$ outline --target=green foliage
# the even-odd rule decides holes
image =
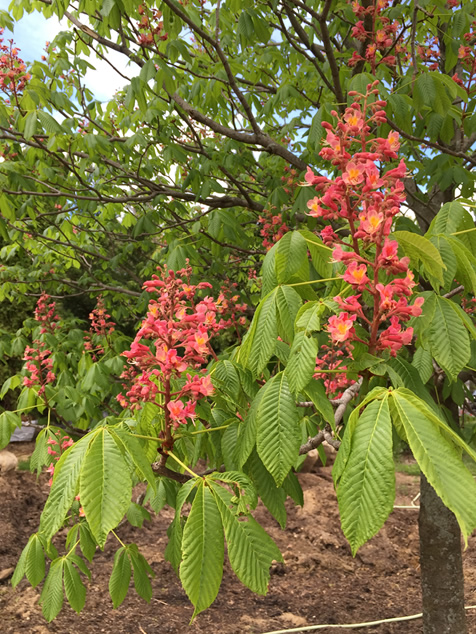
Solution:
[[[24,384],[16,404],[0,414],[0,449],[6,446],[23,413],[34,415],[42,427],[31,462],[33,471],[55,464],[53,482],[37,533],[29,539],[12,579],[15,587],[25,575],[35,588],[44,580],[40,601],[46,620],[54,619],[66,599],[77,613],[84,607],[88,569],[82,556],[90,562],[124,518],[138,528],[150,517],[148,509],[130,499],[136,483],[147,483],[146,505],[159,514],[166,504],[176,509],[165,555],[177,573],[197,615],[214,601],[221,583],[225,552],[238,579],[256,593],[266,594],[272,561],[282,560],[278,548],[251,515],[259,499],[283,528],[286,523],[286,498],[303,503],[297,471],[307,438],[330,434],[339,448],[333,472],[343,529],[354,553],[381,528],[392,508],[394,496],[393,429],[408,444],[423,474],[455,515],[466,538],[476,526],[475,483],[459,454],[476,455],[461,437],[456,413],[472,400],[476,368],[475,326],[470,301],[476,293],[476,234],[474,230],[474,90],[459,51],[476,10],[474,0],[448,10],[440,3],[396,3],[383,10],[391,25],[403,25],[396,47],[380,48],[373,63],[368,43],[348,37],[358,20],[349,3],[325,8],[318,0],[286,6],[284,20],[276,3],[207,2],[135,4],[128,0],[81,4],[13,1],[10,14],[0,11],[0,23],[10,25],[26,11],[72,20],[75,28],[59,32],[44,59],[28,66],[31,77],[13,99],[0,98],[0,303],[1,398],[10,406],[25,377],[17,361],[35,338],[51,350],[56,383],[42,393]],[[407,213],[390,236],[409,260],[424,312],[410,320],[416,339],[395,354],[367,348],[369,315],[360,316],[351,358],[316,375],[316,358],[329,351],[329,318],[353,292],[343,277],[347,270],[320,233],[325,223],[307,214],[315,187],[301,187],[308,166],[329,179],[335,166],[323,165],[320,151],[327,121],[376,79],[389,121],[375,133],[385,137],[390,127],[397,131],[408,170],[405,182]],[[191,283],[208,280],[203,296],[230,292],[247,305],[248,332],[233,314],[232,327],[214,346],[208,369],[215,393],[199,403],[195,423],[173,429],[174,443],[167,438],[162,391],[139,411],[125,413],[118,403],[125,351],[150,298],[141,285],[162,266],[180,270],[188,259],[193,269]],[[134,544],[118,544],[108,590],[116,609],[124,601],[133,576],[136,593],[150,602],[152,570]],[[113,49],[128,63],[127,80],[114,97],[106,100],[88,90],[86,72],[95,65],[97,41],[104,57]],[[29,297],[44,291],[64,298],[63,307],[71,312],[53,336],[23,317],[33,312]],[[106,342],[92,341],[93,350],[85,350],[84,323],[99,292],[118,327]],[[414,50],[440,40],[438,72],[423,55],[400,55],[399,45]],[[58,434],[71,433],[75,443],[54,463],[48,450]],[[345,388],[329,389],[342,373],[349,382],[361,378],[358,398],[347,403]],[[70,522],[65,555],[58,555],[51,541]],[[346,240],[348,229],[338,204],[332,222],[337,235]],[[155,31],[138,28],[144,11]],[[363,258],[381,248],[364,244]],[[370,311],[378,305],[377,296],[366,299]],[[179,394],[184,382],[174,377],[173,389]],[[162,31],[151,10],[161,9]],[[396,54],[395,64],[384,57]]]

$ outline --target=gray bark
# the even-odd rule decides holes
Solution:
[[[464,583],[461,544],[461,533],[454,514],[448,509],[422,474],[421,479],[421,503],[419,517],[420,555],[423,614],[423,634],[468,634],[464,604]]]

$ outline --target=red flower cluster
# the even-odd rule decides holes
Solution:
[[[155,41],[156,36],[160,41],[164,41],[168,39],[168,33],[163,32],[163,21],[159,19],[162,17],[162,12],[155,9],[150,9],[144,1],[138,8],[138,13],[142,16],[138,26],[139,31],[145,31],[139,35],[138,42],[141,45],[152,45]]]
[[[290,194],[295,190],[299,183],[297,177],[298,174],[296,169],[285,166],[284,171],[288,174],[281,177],[281,181],[284,186],[283,188],[285,193]]]
[[[464,34],[466,45],[459,48],[458,55],[460,61],[463,68],[467,71],[468,75],[465,82],[462,75],[461,76],[457,73],[451,78],[466,90],[469,96],[476,91],[476,53],[475,49],[476,41],[476,21],[472,22],[470,32]]]
[[[56,313],[56,303],[54,302],[48,303],[49,297],[44,291],[38,301],[35,310],[35,320],[41,325],[40,334],[48,333],[53,334],[58,325],[59,317]]]
[[[283,222],[281,214],[273,215],[271,211],[266,211],[264,215],[259,217],[259,222],[261,223],[262,227],[259,234],[264,238],[262,244],[268,250],[283,237],[283,235],[289,231],[289,227]]]
[[[115,328],[115,323],[112,321],[108,321],[111,317],[106,311],[104,301],[101,295],[97,298],[96,308],[90,313],[89,317],[91,324],[89,335],[85,335],[84,349],[93,353],[93,360],[97,360],[95,353],[104,354],[104,346],[100,343],[94,347],[92,338],[95,336],[107,340],[109,334],[113,332]]]
[[[23,385],[30,388],[36,386],[38,387],[38,395],[40,396],[44,393],[46,384],[53,382],[55,379],[55,375],[52,371],[53,365],[53,361],[50,355],[52,354],[50,350],[46,349],[44,342],[38,340],[34,340],[34,348],[27,346],[23,358],[26,362],[25,366],[25,370],[30,373],[30,376],[25,376],[23,380]]]
[[[39,396],[44,394],[46,385],[55,381],[55,375],[52,370],[53,366],[53,361],[51,357],[52,351],[46,348],[46,342],[34,338],[33,347],[27,346],[23,357],[26,362],[25,369],[30,375],[23,378],[23,384],[29,388],[37,386]],[[55,302],[49,303],[49,296],[43,292],[38,301],[35,310],[35,319],[38,323],[40,327],[40,334],[53,334],[58,326],[59,317],[56,313],[56,306]]]
[[[359,20],[352,29],[352,36],[359,41],[368,43],[365,52],[364,58],[355,51],[348,63],[351,68],[361,61],[370,62],[373,74],[378,65],[383,64],[389,66],[394,66],[396,62],[396,56],[389,54],[385,54],[394,46],[396,39],[396,34],[400,26],[397,21],[393,21],[382,15],[383,10],[386,9],[389,3],[388,0],[375,0],[367,6],[364,6],[357,0],[352,1],[352,9]],[[372,16],[372,31],[367,31],[364,25],[364,20],[367,15]],[[377,60],[377,52],[381,57]]]
[[[346,270],[342,277],[358,293],[346,298],[334,298],[343,312],[329,319],[328,331],[333,342],[360,341],[367,345],[371,353],[380,350],[389,350],[392,355],[412,340],[413,328],[403,330],[401,323],[421,314],[422,297],[409,306],[408,300],[415,285],[412,272],[408,268],[409,258],[398,258],[398,243],[389,239],[393,220],[405,198],[402,179],[406,173],[405,164],[402,160],[396,168],[384,171],[382,165],[396,158],[399,147],[398,134],[392,132],[385,138],[370,138],[370,130],[385,122],[384,102],[375,97],[378,93],[375,82],[368,87],[366,96],[349,92],[355,101],[340,118],[335,111],[336,127],[324,122],[327,133],[324,147],[320,154],[338,168],[340,174],[333,180],[323,176],[317,176],[308,168],[305,180],[322,194],[309,202],[310,215],[327,220],[346,220],[350,230],[350,242],[342,241],[332,229],[327,227],[320,233],[325,243],[334,246],[333,259],[346,264]],[[367,341],[357,337],[354,324],[358,318],[370,334]],[[364,290],[373,297],[372,320],[361,301]],[[384,276],[406,274],[383,283]],[[382,330],[385,321],[391,324]],[[358,151],[351,152],[354,146],[358,146]]]
[[[123,407],[140,408],[140,402],[148,401],[155,402],[164,412],[166,424],[170,423],[175,427],[186,423],[186,419],[194,420],[196,400],[212,394],[213,387],[209,376],[204,374],[186,375],[185,383],[180,386],[178,381],[189,368],[197,369],[206,364],[210,355],[216,356],[210,344],[210,337],[229,326],[229,322],[217,318],[219,306],[212,297],[196,298],[197,291],[212,288],[208,282],[190,285],[191,267],[179,271],[161,270],[161,276],[154,275],[152,280],[145,283],[144,287],[148,292],[156,293],[158,297],[150,302],[148,312],[129,350],[123,354],[139,371],[125,397],[119,394],[118,399]],[[142,340],[149,340],[152,345],[146,345]]]
[[[237,294],[233,294],[237,287],[237,283],[232,283],[231,287],[223,285],[220,293],[216,301],[217,308],[217,312],[221,317],[221,322],[222,328],[235,327],[236,330],[238,324],[242,326],[246,325],[246,317],[241,314],[247,309],[247,303],[239,304],[239,297]]]
[[[327,395],[333,398],[340,398],[344,390],[356,382],[349,378],[346,371],[348,367],[344,364],[348,359],[352,359],[352,346],[347,343],[343,343],[341,347],[321,345],[320,351],[325,353],[319,356],[316,360],[316,373],[313,378],[319,379],[323,379]]]
[[[18,56],[19,49],[13,46],[13,40],[9,40],[9,44],[5,44],[2,37],[4,29],[0,27],[0,90],[9,95],[12,94],[16,95],[22,91],[30,78],[30,74],[26,72],[26,67],[24,62]]]

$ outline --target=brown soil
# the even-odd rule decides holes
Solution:
[[[262,634],[269,631],[302,627],[306,625],[356,623],[420,613],[417,510],[396,508],[380,533],[360,550],[354,559],[340,529],[337,505],[330,475],[330,467],[320,467],[299,476],[305,495],[304,509],[288,504],[288,523],[284,532],[264,508],[257,508],[256,517],[276,541],[284,556],[285,564],[274,565],[268,596],[256,596],[237,581],[227,564],[219,595],[214,604],[189,626],[192,609],[171,567],[163,558],[166,541],[166,529],[173,515],[171,509],[166,509],[140,530],[125,524],[117,532],[124,542],[135,542],[154,570],[153,597],[149,605],[137,596],[133,588],[119,609],[113,610],[107,587],[116,545],[111,538],[103,552],[98,552],[93,562],[85,610],[79,616],[66,606],[55,621],[49,624],[43,619],[38,603],[39,589],[32,589],[24,579],[14,591],[8,579],[0,581],[0,631],[6,634],[46,634],[50,632],[78,634],[115,633],[164,634]],[[48,492],[46,479],[23,471],[13,471],[0,475],[0,580],[14,566],[30,534],[37,529],[41,509]],[[476,604],[476,536],[464,554],[467,604]],[[397,473],[397,505],[409,505],[418,491],[418,477]],[[422,632],[421,620],[374,626],[364,630],[377,634],[411,634]],[[9,450],[21,455],[32,451],[32,444],[10,445]],[[469,611],[469,632],[476,632],[476,611]],[[319,630],[347,634],[357,630],[347,628],[337,629]]]

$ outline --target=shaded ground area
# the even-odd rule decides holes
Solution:
[[[337,505],[330,475],[331,467],[319,467],[299,476],[305,495],[304,509],[289,504],[288,524],[284,532],[264,508],[257,508],[256,517],[276,541],[284,555],[285,565],[278,564],[273,568],[269,593],[266,597],[256,596],[239,583],[227,564],[220,594],[209,610],[199,615],[192,625],[188,624],[193,611],[171,567],[163,558],[166,541],[166,529],[173,515],[171,509],[166,509],[140,530],[126,524],[117,531],[123,542],[135,542],[154,570],[153,597],[150,605],[138,598],[133,589],[119,610],[113,610],[107,588],[116,544],[109,540],[104,552],[98,552],[93,562],[85,610],[79,616],[67,606],[52,624],[45,623],[37,602],[40,589],[34,589],[24,580],[14,592],[7,578],[0,582],[0,631],[5,634],[46,634],[50,633],[93,634],[102,632],[152,634],[259,634],[274,630],[326,623],[353,623],[420,613],[417,510],[396,509],[380,534],[363,547],[354,559],[340,529]],[[0,578],[14,565],[30,534],[37,529],[41,509],[48,493],[47,478],[42,476],[37,483],[36,476],[24,471],[10,471],[0,475]],[[476,538],[473,537],[465,554],[467,604],[476,604]],[[397,477],[397,505],[409,505],[418,491],[418,476],[398,472]],[[361,631],[379,634],[411,634],[421,632],[421,620],[375,626]],[[32,444],[10,445],[9,449],[21,455],[32,451]],[[476,610],[469,613],[469,630],[476,633]],[[361,630],[343,628],[319,631],[349,633]]]

